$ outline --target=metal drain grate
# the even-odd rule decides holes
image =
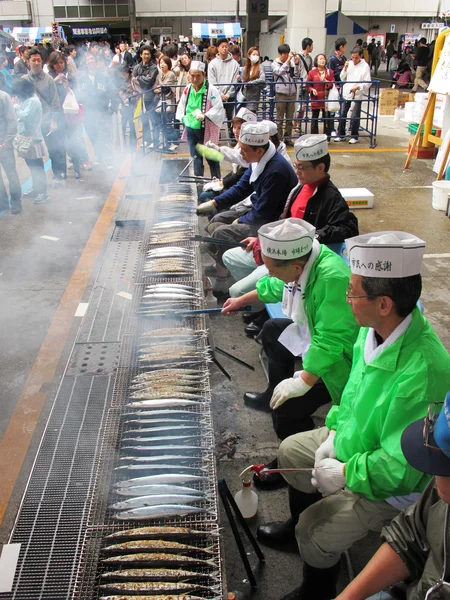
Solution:
[[[79,343],[75,344],[67,369],[67,375],[71,376],[82,375],[90,376],[109,375],[115,373],[118,369],[121,342],[92,342],[90,343]]]
[[[120,220],[122,221],[117,221],[111,239],[112,242],[120,242],[141,241],[143,238],[145,226],[145,221],[141,220]]]

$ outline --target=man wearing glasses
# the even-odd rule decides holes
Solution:
[[[450,547],[449,543],[450,489],[450,391],[443,402],[430,403],[428,416],[413,423],[404,431],[401,442],[403,452],[409,464],[418,470],[435,476],[416,503],[403,511],[381,532],[384,543],[364,569],[335,600],[389,600],[399,597],[380,590],[407,580],[409,585],[402,585],[404,598],[408,600],[442,600],[450,598]]]
[[[450,388],[450,356],[416,305],[421,293],[420,269],[426,242],[410,234],[402,232],[381,232],[358,236],[345,240],[352,273],[347,295],[354,316],[361,329],[354,348],[352,369],[339,406],[333,406],[327,414],[326,427],[290,436],[281,443],[278,454],[278,464],[281,469],[302,469],[307,471],[283,473],[289,485],[291,519],[286,523],[275,523],[259,527],[258,534],[261,541],[273,544],[288,535],[295,536],[304,565],[303,584],[283,600],[304,599],[327,600],[335,597],[340,557],[354,542],[365,537],[369,531],[379,531],[405,508],[415,502],[428,483],[429,476],[411,467],[404,457],[401,446],[401,435],[409,424],[426,415],[430,398],[443,397]]]

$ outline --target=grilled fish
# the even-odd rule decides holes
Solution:
[[[205,600],[205,597],[194,596],[190,594],[163,595],[139,595],[140,600]],[[122,595],[105,596],[101,596],[99,600],[136,600],[136,595]],[[216,596],[211,600],[220,600],[220,596]]]
[[[194,564],[216,566],[215,559],[205,559],[205,560],[180,554],[160,553],[132,553],[123,555],[109,557],[100,561],[105,564],[136,564],[141,566],[174,565],[192,565]]]
[[[101,576],[104,579],[134,581],[179,581],[188,580],[194,578],[211,578],[209,574],[181,569],[169,569],[157,568],[153,569],[149,568],[147,569],[128,569],[104,572]]]
[[[166,537],[193,537],[209,535],[215,536],[219,535],[217,531],[212,532],[197,530],[185,527],[171,526],[145,526],[147,527],[136,528],[115,532],[106,536],[106,539],[131,539],[162,539]]]
[[[180,495],[187,496],[185,495],[193,496],[200,495],[204,496],[203,492],[186,486],[166,484],[155,484],[153,485],[147,485],[135,486],[127,488],[120,488],[115,490],[115,493],[121,496],[131,497],[138,496],[163,495],[167,494]]]
[[[121,481],[116,483],[115,487],[125,488],[142,485],[163,484],[178,484],[199,482],[208,480],[207,477],[200,475],[195,475],[183,473],[166,473],[164,474],[144,476]]]
[[[140,582],[127,582],[111,583],[100,585],[99,588],[101,591],[125,593],[173,594],[179,594],[189,592],[206,591],[204,592],[210,591],[210,588],[197,584],[182,582],[159,582],[144,581]]]
[[[205,499],[204,495],[161,494],[162,495],[151,495],[136,497],[129,500],[118,502],[108,507],[113,510],[125,510],[147,506],[171,504],[192,504],[203,501]]]
[[[144,520],[166,518],[183,516],[191,514],[196,514],[204,512],[212,512],[203,508],[186,505],[180,505],[168,504],[166,505],[162,505],[142,507],[119,512],[114,515],[114,518],[118,520]]]
[[[178,398],[157,398],[157,399],[137,401],[129,403],[126,408],[143,408],[148,407],[163,408],[181,406],[199,406],[203,403],[198,401],[188,399]]]
[[[146,552],[161,552],[178,553],[201,552],[208,554],[212,553],[211,548],[204,548],[177,542],[176,541],[158,540],[132,540],[109,546],[102,548],[103,552],[111,553]]]

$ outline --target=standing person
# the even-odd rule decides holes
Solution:
[[[122,132],[125,145],[129,152],[135,152],[136,148],[137,140],[134,118],[134,114],[136,103],[135,99],[133,97],[135,94],[131,81],[131,74],[126,64],[123,64],[118,67],[121,78],[121,85],[119,91],[119,96],[122,102],[121,113],[121,118]],[[129,141],[127,145],[126,135],[127,125],[129,126]]]
[[[123,40],[119,45],[120,52],[119,59],[119,63],[121,64],[125,64],[128,68],[131,71],[133,67],[133,58],[131,54],[127,49],[127,45]]]
[[[144,92],[142,99],[142,111],[141,115],[142,133],[144,145],[150,145],[150,127],[149,123],[152,112],[155,108],[154,103],[155,96],[153,90],[154,85],[158,74],[158,70],[155,59],[155,51],[148,46],[144,46],[141,51],[141,62],[134,67],[132,74],[132,83],[136,93]]]
[[[388,71],[390,75],[390,78],[391,82],[394,82],[394,75],[399,67],[400,63],[400,59],[399,59],[397,51],[394,51],[389,61],[388,67]]]
[[[367,50],[368,48],[369,58],[369,63],[371,66],[372,62],[372,58],[373,50],[374,50],[376,46],[376,42],[375,38],[372,38],[370,43],[368,45]]]
[[[414,84],[411,92],[417,92],[419,86],[420,87],[426,90],[428,89],[428,84],[424,81],[423,76],[426,72],[428,63],[429,51],[427,44],[426,38],[422,37],[419,41],[419,46],[416,51],[415,57],[416,63],[416,68]]]
[[[0,53],[0,74],[3,76],[5,85],[5,90],[8,94],[12,94],[11,93],[13,78],[10,72],[8,66],[8,59],[6,54]]]
[[[351,82],[362,82],[360,83],[345,83],[343,89],[343,97],[344,101],[341,110],[339,121],[339,136],[334,138],[335,142],[345,141],[346,133],[346,117],[353,102],[352,116],[350,121],[351,137],[348,143],[353,144],[358,143],[361,108],[363,97],[369,88],[371,79],[370,68],[362,57],[362,49],[356,46],[352,51],[351,60],[346,62],[344,68],[341,73],[341,80],[345,82],[347,79]]]
[[[77,55],[77,51],[75,45],[70,45],[65,49],[65,53],[67,64],[68,74],[71,79],[75,79],[77,74],[77,66],[75,60]]]
[[[197,144],[205,144],[209,141],[217,145],[219,141],[220,130],[225,114],[220,91],[205,78],[205,64],[198,61],[192,61],[190,72],[191,81],[184,90],[176,111],[176,118],[186,126],[182,136],[188,141],[190,154],[194,159],[194,175],[203,177],[204,171],[203,157],[196,150]],[[211,172],[211,176],[220,179],[220,168],[219,163],[207,159]]]
[[[370,64],[370,68],[375,70],[374,71],[374,75],[378,77],[378,69],[380,65],[381,57],[381,42],[378,42],[372,50]]]
[[[390,39],[386,48],[386,61],[387,66],[386,67],[387,71],[391,70],[389,66],[390,59],[393,57],[394,53],[398,54],[396,49],[394,45],[394,40]]]
[[[208,81],[219,90],[225,111],[227,120],[229,137],[234,140],[231,121],[233,117],[235,105],[234,102],[236,88],[233,84],[238,83],[239,65],[233,58],[229,50],[229,45],[227,39],[220,41],[217,47],[218,51],[217,55],[210,63],[208,69]]]
[[[296,539],[303,564],[303,584],[284,599],[327,600],[335,598],[341,555],[370,531],[381,531],[401,510],[415,502],[426,487],[430,478],[408,464],[401,447],[402,433],[409,424],[426,417],[430,400],[444,397],[450,387],[450,356],[416,304],[420,296],[422,283],[420,273],[425,242],[409,233],[396,231],[361,235],[346,241],[352,275],[346,295],[355,319],[361,328],[353,350],[352,367],[339,404],[332,407],[327,415],[325,427],[287,437],[280,445],[278,459],[280,469],[299,469],[304,471],[282,474],[288,483],[291,517],[290,521],[259,526],[258,538],[268,544]]]
[[[79,103],[83,105],[85,118],[84,124],[87,135],[95,151],[97,161],[101,166],[112,170],[112,141],[111,137],[112,127],[111,116],[118,106],[118,96],[107,73],[103,73],[98,67],[97,58],[93,53],[87,53],[85,61],[85,69],[79,73],[77,94]]]
[[[333,71],[326,67],[327,59],[324,54],[318,54],[314,60],[314,68],[308,74],[306,81],[311,83],[309,90],[311,97],[312,118],[311,129],[311,134],[318,134],[318,126],[320,109],[322,111],[324,126],[324,133],[330,140],[331,132],[331,121],[325,100],[327,99],[329,90],[333,87],[334,77]]]
[[[30,147],[24,159],[30,170],[32,181],[32,189],[27,193],[23,193],[24,197],[34,197],[33,204],[41,204],[46,202],[50,199],[47,193],[47,188],[46,177],[43,160],[45,153],[45,146],[43,142],[42,125],[43,106],[35,92],[34,84],[26,77],[14,80],[12,93],[15,100],[15,109],[17,121],[17,130],[19,134],[28,138],[32,138]]]
[[[21,77],[29,73],[29,67],[27,63],[28,47],[24,46],[20,46],[18,50],[19,52],[19,60],[15,60],[14,65],[14,77]]]
[[[208,71],[209,65],[213,59],[217,56],[218,52],[218,48],[215,46],[210,46],[206,49],[205,56],[205,64],[206,68],[205,71],[207,77],[208,75]]]
[[[302,49],[298,55],[300,59],[299,65],[300,71],[300,81],[306,82],[309,73],[313,67],[313,60],[311,54],[313,50],[313,40],[307,37],[302,40]],[[307,109],[308,95],[309,90],[307,84],[303,83],[300,88],[299,99],[299,109],[298,113],[299,121],[299,135],[302,135],[302,126],[301,121],[304,117]]]
[[[170,125],[172,124],[174,114],[176,106],[175,99],[175,87],[177,80],[175,73],[172,70],[172,61],[168,56],[162,56],[159,62],[160,71],[157,76],[153,90],[158,98],[157,104],[153,114],[154,118],[152,122],[153,126],[153,139],[154,147],[157,148],[159,144],[159,134],[162,127],[163,139],[163,145],[167,144]],[[165,106],[165,111],[163,108],[162,94],[164,94]]]
[[[292,53],[289,44],[283,44],[278,47],[278,56],[272,63],[273,80],[275,85],[275,91],[278,133],[281,140],[284,136],[287,147],[295,145],[291,139],[293,123],[292,122],[295,110],[296,92],[296,86],[295,79],[300,76],[300,57]]]
[[[56,86],[52,77],[43,71],[43,62],[41,52],[37,47],[32,47],[28,53],[28,62],[30,69],[30,73],[26,77],[34,84],[36,93],[42,105],[42,135],[47,147],[48,153],[52,163],[53,179],[53,184],[55,187],[61,185],[66,178],[67,169],[64,136],[64,132],[57,129],[62,115],[62,111]]]
[[[13,144],[17,131],[17,123],[13,105],[10,97],[5,91],[0,91],[0,164],[3,168],[9,183],[9,195],[8,194],[0,171],[0,215],[4,214],[11,207],[11,214],[18,214],[22,211],[21,198],[22,193],[20,183],[16,168],[16,164]],[[8,203],[8,195],[11,200]]]
[[[176,92],[176,103],[178,103],[182,95],[184,89],[189,82],[189,73],[192,60],[189,54],[187,52],[180,54],[179,61],[179,72],[177,80],[177,85]]]
[[[344,37],[336,38],[335,45],[335,51],[333,55],[329,57],[327,67],[333,71],[335,83],[341,81],[341,74],[347,59],[346,60],[345,54],[347,46],[347,42]],[[335,113],[331,111],[329,116],[330,122],[331,137],[335,137],[336,133],[334,129],[334,119]]]
[[[240,93],[242,94],[244,100],[240,103],[240,107],[245,106],[249,111],[256,112],[258,108],[261,91],[265,86],[265,73],[261,63],[261,56],[257,47],[251,47],[247,53],[246,61],[242,77],[242,81],[243,85]]]

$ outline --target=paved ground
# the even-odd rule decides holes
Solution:
[[[37,207],[24,200],[24,212],[17,216],[7,215],[0,220],[0,235],[3,251],[0,257],[0,332],[0,383],[2,391],[2,410],[0,414],[0,439],[7,428],[33,364],[78,261],[118,173],[118,169],[106,174],[94,171],[85,173],[81,182],[70,181],[64,189],[51,192],[52,199],[48,204]],[[427,254],[442,255],[425,259],[423,300],[426,314],[449,350],[450,343],[448,284],[450,267],[449,218],[431,208],[431,183],[434,179],[431,161],[414,161],[409,171],[403,172],[404,152],[382,150],[404,148],[408,138],[405,125],[386,117],[380,119],[379,152],[365,153],[366,141],[355,147],[339,144],[333,145],[331,177],[339,187],[368,187],[375,195],[375,209],[357,211],[361,232],[385,229],[405,229],[427,240]],[[211,370],[217,439],[224,440],[233,435],[239,436],[235,457],[219,459],[219,475],[226,478],[233,493],[239,489],[238,473],[250,463],[269,461],[274,455],[277,445],[268,415],[247,409],[243,403],[242,394],[248,390],[263,390],[266,382],[258,360],[259,347],[245,336],[240,316],[226,318],[216,317],[211,321],[216,343],[224,349],[251,363],[256,369],[252,372],[223,357],[219,358],[233,376],[230,382],[213,366]],[[7,540],[46,420],[78,326],[77,318],[72,320],[66,347],[54,378],[42,392],[46,393],[43,411],[33,434],[31,445],[0,530],[0,543]],[[267,562],[260,574],[262,584],[254,597],[262,600],[279,598],[300,582],[300,563],[297,555],[266,551]],[[228,528],[223,522],[228,587],[242,599],[250,596],[246,577]],[[260,493],[260,504],[257,523],[287,517],[285,491]],[[363,564],[374,548],[373,541],[361,543],[355,555],[357,567]],[[5,450],[0,441],[0,470],[9,468],[3,459]],[[37,409],[25,399],[25,410],[31,414]],[[58,242],[41,239],[42,235],[58,237]],[[21,181],[28,177],[26,166],[21,168]],[[152,169],[152,157],[142,168]],[[256,565],[255,556],[250,554],[251,563]],[[319,425],[324,413],[316,419]]]

